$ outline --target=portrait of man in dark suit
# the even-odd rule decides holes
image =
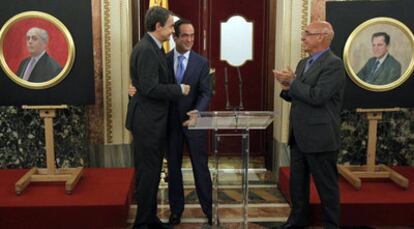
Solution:
[[[47,51],[46,51],[49,39],[48,32],[42,28],[32,27],[27,31],[26,36],[26,45],[30,56],[24,59],[20,64],[17,73],[18,76],[24,80],[37,83],[41,82],[45,82],[52,79],[58,75],[62,70],[62,68],[58,62],[48,55]]]
[[[390,35],[384,32],[378,32],[373,34],[371,39],[372,47],[372,51],[373,55],[359,71],[357,75],[360,79],[367,83],[375,85],[383,85],[391,83],[395,81],[400,78],[401,74],[401,66],[400,62],[389,53]]]
[[[291,103],[289,130],[290,162],[290,182],[289,186],[292,208],[287,222],[281,228],[307,228],[310,223],[309,189],[310,185],[310,178],[312,174],[321,202],[322,223],[324,229],[339,229],[340,205],[337,164],[337,157],[340,145],[340,112],[343,99],[345,84],[345,72],[342,60],[330,50],[330,45],[334,37],[334,31],[329,22],[319,21],[308,25],[302,35],[302,41],[304,49],[310,56],[303,59],[298,63],[295,72],[290,68],[273,72],[282,89],[280,95],[282,99]]]

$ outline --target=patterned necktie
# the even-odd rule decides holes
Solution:
[[[180,83],[182,82],[185,69],[184,68],[184,57],[185,59],[184,55],[178,55],[178,61],[176,73],[176,79],[178,84],[182,84]]]
[[[31,58],[31,59],[28,64],[24,73],[23,80],[27,80],[26,81],[28,80],[35,65],[35,61],[36,62],[34,58]]]
[[[375,62],[373,67],[371,71],[366,80],[366,82],[371,83],[373,82],[375,73],[376,72],[379,65],[379,61],[378,58]]]

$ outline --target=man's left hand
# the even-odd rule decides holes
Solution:
[[[184,124],[182,124],[184,127],[193,126],[197,123],[198,111],[199,110],[194,110],[187,112],[188,117],[189,115],[189,119],[182,123]]]
[[[136,94],[137,90],[133,85],[129,85],[128,91],[128,95],[132,97]]]

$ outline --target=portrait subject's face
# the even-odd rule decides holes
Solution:
[[[158,22],[156,28],[158,31],[160,35],[161,40],[162,42],[167,41],[169,40],[171,35],[174,31],[174,24],[173,17],[170,15],[165,24],[163,25],[165,26],[160,26],[160,25]]]
[[[385,38],[382,36],[377,36],[379,37],[374,37],[372,40],[372,49],[374,57],[378,58],[379,59],[383,57],[388,51],[388,46],[385,42]]]
[[[180,25],[180,33],[178,37],[175,36],[175,40],[176,46],[178,51],[183,53],[191,50],[194,43],[194,29],[192,25],[190,24],[184,24]]]
[[[26,42],[27,48],[31,56],[37,56],[41,54],[46,48],[46,44],[45,41],[43,41],[37,32],[33,30],[29,30],[26,36]]]

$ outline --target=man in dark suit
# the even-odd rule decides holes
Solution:
[[[19,77],[30,82],[38,83],[47,81],[57,76],[61,72],[62,68],[59,63],[47,54],[46,50],[48,42],[48,34],[46,30],[35,27],[29,29],[26,35],[26,43],[28,50],[30,54],[30,57],[24,59],[20,64],[17,73]]]
[[[136,177],[136,189],[137,211],[134,228],[144,229],[163,228],[168,227],[162,224],[157,217],[157,196],[163,157],[167,147],[167,120],[170,101],[178,98],[189,93],[190,86],[183,84],[175,84],[173,77],[169,72],[166,58],[162,48],[162,42],[167,41],[174,30],[174,24],[171,12],[161,7],[152,7],[147,12],[145,16],[145,27],[147,32],[135,46],[132,52],[130,62],[130,69],[132,85],[137,89],[137,93],[129,100],[126,122],[126,128],[132,131],[133,137]]]
[[[275,77],[282,87],[281,97],[285,100],[291,102],[289,143],[291,156],[290,169],[290,190],[292,210],[286,224],[281,228],[304,228],[309,225],[309,195],[310,175],[312,174],[321,201],[322,211],[322,219],[324,228],[338,228],[340,211],[339,192],[337,180],[338,175],[336,164],[338,151],[340,144],[340,112],[345,83],[345,74],[342,61],[330,51],[329,47],[334,35],[332,27],[328,22],[316,22],[307,26],[302,36],[303,47],[311,55],[298,63],[295,73],[290,69],[274,72]]]
[[[391,83],[397,80],[401,75],[401,64],[388,52],[390,40],[390,36],[384,32],[373,33],[371,41],[372,45],[373,57],[368,60],[361,70],[357,74],[361,79],[367,83],[377,85],[383,85]]]
[[[212,185],[211,178],[208,166],[207,135],[206,131],[202,130],[188,130],[187,126],[191,120],[188,120],[188,116],[198,112],[207,110],[212,94],[209,76],[209,68],[207,59],[203,57],[191,50],[194,43],[194,28],[190,21],[184,20],[178,20],[175,24],[174,40],[176,45],[175,49],[167,54],[167,59],[170,69],[178,84],[183,83],[190,85],[192,89],[189,95],[171,103],[173,103],[169,117],[168,149],[167,154],[169,179],[168,180],[169,202],[171,213],[169,220],[172,225],[179,224],[182,213],[184,210],[184,200],[183,181],[181,169],[184,143],[187,144],[192,165],[196,190],[202,209],[207,218],[210,225],[212,222]]]

